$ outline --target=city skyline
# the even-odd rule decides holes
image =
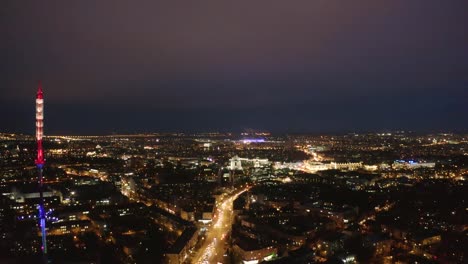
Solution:
[[[224,264],[251,264],[468,263],[468,184],[468,48],[468,1],[425,0],[399,1],[276,0],[240,1],[45,1],[5,1],[0,9],[0,161],[0,263]]]
[[[458,197],[466,193],[467,165],[467,135],[453,133],[421,134],[404,132],[333,135],[273,135],[267,132],[248,131],[240,134],[220,133],[190,134],[179,133],[97,136],[43,136],[45,99],[41,81],[36,92],[36,136],[0,133],[0,174],[1,184],[0,234],[5,242],[0,245],[0,263],[65,263],[72,261],[87,263],[157,263],[180,264],[239,263],[243,264],[272,263],[461,263],[465,261],[466,231],[466,202]],[[401,197],[412,196],[411,202]],[[433,199],[435,193],[441,198]]]

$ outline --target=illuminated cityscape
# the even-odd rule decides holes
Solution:
[[[331,1],[122,1],[25,1],[2,2],[1,15],[0,84],[0,264],[108,264],[303,264],[308,263],[435,264],[468,263],[468,76],[468,1]]]
[[[66,260],[90,263],[143,263],[147,260],[164,263],[281,263],[317,263],[336,259],[346,263],[393,263],[424,262],[462,263],[465,257],[466,234],[466,179],[468,175],[467,156],[468,139],[466,134],[439,133],[430,134],[397,131],[390,133],[379,133],[328,135],[276,135],[265,132],[233,133],[163,133],[98,136],[45,136],[44,141],[45,155],[48,161],[44,169],[44,207],[52,211],[47,219],[48,258],[59,263]],[[41,234],[33,232],[27,236],[17,234],[34,228],[37,224],[35,178],[31,160],[36,149],[31,136],[18,134],[1,134],[2,146],[2,191],[3,251],[8,256],[30,260],[40,254]]]

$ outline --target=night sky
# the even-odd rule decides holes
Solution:
[[[415,0],[409,1],[258,0],[254,1],[37,1],[1,1],[0,6],[0,111],[0,132],[34,133],[34,102],[38,79],[42,80],[45,94],[45,134],[98,134],[169,131],[241,131],[248,128],[276,132],[310,132],[315,133],[398,130],[435,131],[468,130],[468,1]]]

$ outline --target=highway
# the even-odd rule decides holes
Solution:
[[[233,221],[233,201],[241,194],[249,189],[251,187],[246,187],[231,194],[224,194],[219,197],[217,201],[217,209],[212,224],[208,229],[204,240],[194,259],[193,263],[199,263],[203,264],[214,263],[222,263],[223,256],[227,248],[226,238],[231,229]]]

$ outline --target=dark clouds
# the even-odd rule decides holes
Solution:
[[[1,110],[10,114],[2,118],[4,130],[30,132],[30,118],[36,81],[42,78],[46,95],[48,132],[103,133],[119,131],[238,129],[250,127],[280,131],[325,131],[391,129],[466,129],[467,123],[462,121],[467,112],[468,58],[468,5],[466,1],[273,1],[258,1],[8,1],[0,6],[0,52]]]

